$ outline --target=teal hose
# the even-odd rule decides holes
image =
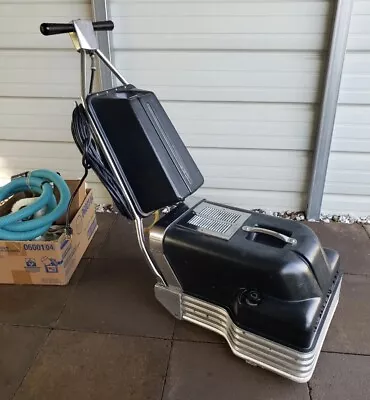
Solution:
[[[64,180],[56,172],[41,169],[29,172],[27,177],[20,177],[13,180],[4,186],[0,188],[0,201],[4,200],[17,193],[25,191],[31,191],[39,196],[35,202],[20,210],[2,217],[0,217],[0,240],[10,240],[19,241],[32,240],[46,233],[53,223],[63,215],[67,210],[71,195],[68,187]],[[25,221],[22,221],[32,216],[38,211],[43,209],[46,206],[46,214],[39,218]],[[54,184],[58,190],[60,195],[60,200],[57,204],[50,182]]]

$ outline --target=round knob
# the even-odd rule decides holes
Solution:
[[[242,292],[240,299],[241,303],[248,304],[246,305],[252,306],[256,306],[260,304],[262,300],[262,297],[259,291],[255,289],[249,289],[251,290],[246,290]]]

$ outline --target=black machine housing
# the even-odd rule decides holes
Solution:
[[[176,208],[173,213],[164,217],[159,223],[166,227],[163,242],[163,250],[185,293],[226,309],[234,323],[242,329],[302,352],[310,352],[315,347],[332,300],[342,275],[339,265],[339,254],[331,249],[323,249],[316,235],[307,225],[293,221],[243,210],[203,200],[196,208],[189,208],[185,205]],[[292,239],[294,244],[287,243],[269,234],[246,232],[246,227],[257,227],[282,234]],[[225,221],[229,224],[230,236],[220,233],[225,231]]]
[[[304,224],[206,201],[194,208],[189,208],[183,201],[203,184],[203,177],[154,93],[128,85],[89,95],[86,102],[89,111],[123,178],[141,216],[146,216],[159,208],[176,205],[173,210],[159,221],[157,228],[161,225],[166,226],[162,239],[163,254],[176,277],[184,293],[227,310],[234,323],[242,329],[301,352],[309,352],[315,348],[324,321],[342,274],[339,268],[339,256],[335,251],[323,248],[314,232]],[[230,225],[229,231],[223,224]]]
[[[153,211],[181,201],[196,191],[203,183],[203,177],[162,106],[153,92],[138,89],[130,85],[88,95],[86,101],[91,116],[108,148],[119,172],[136,203],[137,210],[141,216],[147,216]]]

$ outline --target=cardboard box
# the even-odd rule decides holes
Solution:
[[[71,204],[70,208],[69,215],[70,220],[72,220],[78,211],[81,207],[86,196],[86,182],[83,182]],[[70,190],[71,196],[77,188],[80,182],[79,180],[65,180],[66,183]],[[66,214],[65,214],[55,222],[58,225],[62,225],[66,223]],[[58,203],[60,198],[59,192],[56,188],[55,196]]]
[[[92,191],[88,190],[81,207],[71,222],[73,233],[71,238],[67,238],[65,234],[61,235],[58,240],[50,241],[0,241],[0,283],[21,284],[60,285],[66,285],[76,269],[82,257],[93,237],[98,227],[96,217]]]

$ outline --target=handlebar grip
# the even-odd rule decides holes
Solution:
[[[42,23],[40,26],[40,32],[45,36],[75,32],[75,29],[73,23]],[[109,21],[99,21],[93,22],[93,27],[95,31],[110,31],[114,29],[114,25],[113,21],[107,20]]]
[[[95,31],[111,31],[114,29],[114,25],[113,21],[109,20],[105,21],[99,21],[93,22],[93,27]]]

